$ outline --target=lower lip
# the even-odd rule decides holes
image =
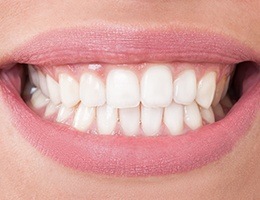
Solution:
[[[68,167],[85,172],[119,176],[157,176],[184,172],[201,167],[209,163],[217,160],[232,150],[234,146],[248,131],[260,107],[259,101],[260,95],[260,82],[256,82],[256,84],[251,90],[247,91],[235,105],[227,116],[222,120],[211,125],[204,126],[200,129],[178,137],[164,136],[151,138],[147,137],[138,137],[132,138],[121,136],[104,136],[88,134],[84,135],[65,126],[44,120],[39,117],[30,110],[17,94],[10,89],[1,79],[0,82],[0,87],[2,91],[2,98],[5,105],[9,110],[11,114],[10,123],[12,123],[21,135],[25,138],[37,149],[47,156]]]

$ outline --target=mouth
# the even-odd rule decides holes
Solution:
[[[1,63],[0,80],[0,87],[3,95],[2,99],[6,107],[10,112],[10,121],[22,136],[37,149],[45,155],[67,167],[90,173],[121,176],[154,176],[185,172],[201,167],[217,160],[231,151],[240,139],[245,136],[259,111],[260,85],[260,74],[259,59],[253,51],[231,39],[216,34],[184,31],[149,32],[122,30],[60,30],[40,35],[18,49]]]

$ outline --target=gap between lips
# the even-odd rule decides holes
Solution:
[[[194,130],[199,128],[204,125],[210,124],[222,119],[232,107],[234,102],[231,101],[227,93],[230,81],[234,73],[235,65],[173,63],[169,64],[155,63],[145,63],[137,65],[122,65],[88,64],[53,67],[41,67],[29,65],[26,70],[28,69],[28,76],[23,81],[25,86],[23,91],[21,88],[22,95],[27,104],[32,110],[45,119],[65,124],[82,132],[109,135],[120,134],[128,136],[157,136],[161,133],[173,135],[179,135],[184,134],[190,130]]]

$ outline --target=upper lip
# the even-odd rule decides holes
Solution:
[[[234,39],[226,36],[211,32],[206,32],[202,30],[186,30],[169,28],[160,30],[150,29],[144,30],[121,28],[115,28],[94,27],[90,28],[74,28],[54,30],[42,33],[34,37],[29,41],[17,47],[10,56],[4,58],[1,62],[1,66],[13,63],[25,63],[39,65],[60,65],[80,63],[91,63],[95,62],[102,63],[126,63],[155,62],[161,61],[166,62],[177,61],[217,63],[233,64],[248,60],[256,62],[260,61],[258,53]]]

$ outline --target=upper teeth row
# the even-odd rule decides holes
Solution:
[[[194,69],[183,70],[174,80],[171,70],[167,66],[161,65],[154,65],[146,70],[142,76],[140,81],[135,73],[128,69],[119,68],[110,70],[106,78],[106,85],[102,80],[102,79],[92,73],[87,72],[81,75],[79,82],[69,75],[65,73],[60,73],[58,82],[48,75],[45,76],[41,71],[36,71],[33,67],[29,66],[29,74],[31,82],[36,86],[40,88],[45,96],[49,97],[52,102],[57,105],[61,103],[68,108],[75,106],[81,101],[86,107],[95,107],[104,105],[105,103],[111,107],[116,108],[132,108],[136,107],[141,103],[146,107],[168,107],[173,101],[179,104],[188,105],[195,101],[202,107],[208,109],[212,104],[217,105],[222,97],[224,97],[227,91],[229,79],[223,78],[217,86],[217,74],[213,70],[207,73],[198,81]]]

